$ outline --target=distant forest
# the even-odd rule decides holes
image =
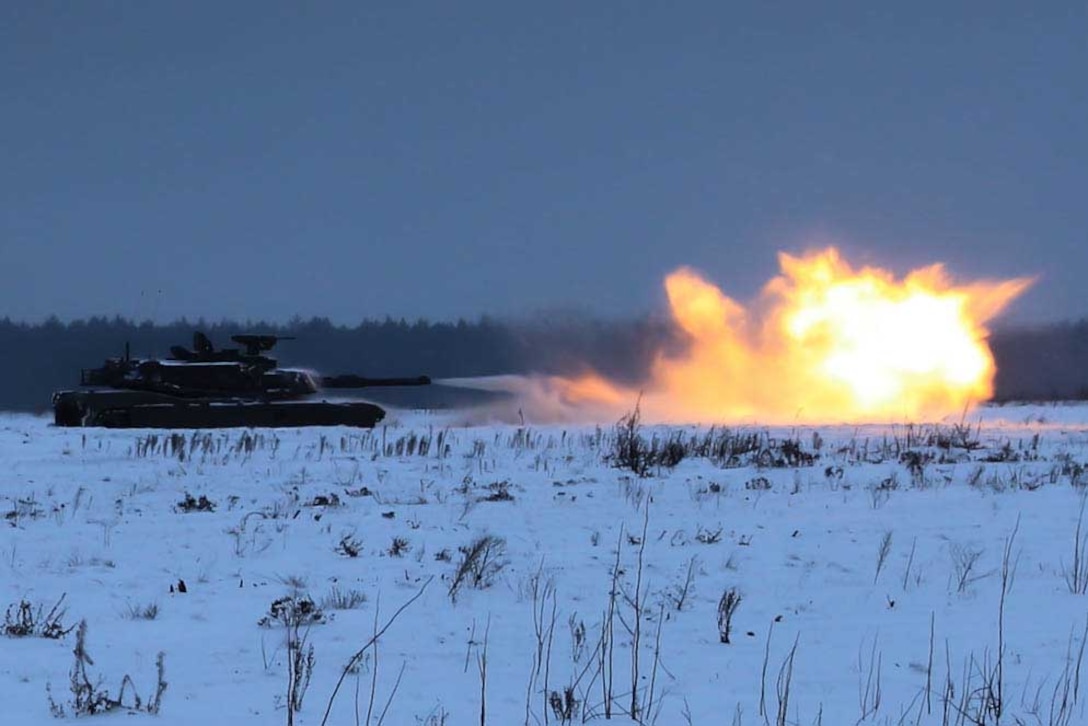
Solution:
[[[486,318],[456,323],[373,319],[354,326],[338,326],[325,319],[296,320],[286,324],[181,321],[166,325],[100,318],[65,323],[55,319],[33,325],[0,319],[0,410],[41,411],[48,409],[52,391],[78,385],[80,369],[99,366],[106,357],[121,355],[127,342],[134,356],[165,356],[172,344],[191,345],[193,331],[205,331],[217,347],[231,347],[230,335],[242,331],[294,336],[273,351],[283,365],[310,367],[327,374],[353,373],[370,376],[401,376],[427,374],[435,379],[513,373],[575,373],[590,368],[622,381],[635,382],[648,368],[657,349],[682,346],[667,322],[659,320],[603,321],[567,316],[512,322]],[[1088,321],[999,331],[990,338],[998,366],[995,397],[999,400],[1088,399],[1088,325]]]
[[[486,317],[475,321],[439,322],[392,320],[369,320],[352,327],[335,325],[326,319],[295,320],[287,324],[181,321],[166,325],[133,322],[120,318],[94,318],[66,323],[55,319],[33,325],[0,319],[0,410],[41,411],[49,409],[53,390],[78,387],[81,368],[99,367],[107,357],[122,356],[127,343],[134,357],[167,357],[171,345],[191,346],[194,331],[205,332],[217,348],[236,347],[229,336],[242,332],[289,336],[295,339],[281,341],[270,354],[283,366],[306,367],[331,375],[351,373],[372,377],[430,375],[433,379],[531,372],[557,373],[581,371],[587,366],[620,380],[633,381],[647,368],[658,345],[669,345],[669,327],[646,320],[618,323],[568,318],[504,323]]]

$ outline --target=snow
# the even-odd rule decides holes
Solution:
[[[315,667],[296,724],[320,724],[344,665],[402,605],[421,593],[389,626],[333,700],[329,723],[365,723],[373,685],[373,724],[389,701],[386,724],[479,724],[482,691],[489,725],[557,722],[544,697],[582,676],[574,692],[590,720],[603,720],[605,688],[595,653],[609,609],[614,563],[620,561],[612,631],[613,717],[629,720],[636,586],[641,607],[638,689],[646,723],[749,724],[775,723],[788,680],[787,723],[943,723],[945,709],[980,707],[984,680],[1000,660],[1004,723],[1088,723],[1080,693],[1066,720],[1053,716],[1065,685],[1079,685],[1088,598],[1069,587],[1088,464],[1088,407],[1007,405],[974,412],[960,424],[742,429],[774,453],[788,440],[816,458],[807,466],[773,466],[768,457],[731,466],[693,456],[641,479],[611,462],[614,426],[461,425],[448,415],[405,411],[377,429],[227,430],[183,433],[53,428],[45,418],[13,414],[1,418],[0,610],[24,600],[47,610],[64,594],[65,626],[86,620],[90,678],[115,695],[126,673],[144,700],[155,692],[155,654],[164,652],[167,687],[159,715],[133,714],[125,723],[286,724],[287,656],[285,627],[258,625],[275,600],[296,591],[320,603],[333,586],[367,596],[356,610],[325,610],[327,622],[300,629],[314,649]],[[54,723],[45,687],[61,705],[68,701],[75,631],[60,640],[12,636],[0,642],[0,692],[6,724]],[[487,588],[461,587],[455,602],[448,593],[463,547],[485,534],[505,540],[505,564]],[[730,645],[719,642],[718,601],[732,587],[740,594]],[[707,428],[645,426],[644,438],[707,435]],[[215,502],[212,513],[178,509],[186,495]],[[132,618],[130,611],[157,604],[155,619]],[[546,631],[536,678],[537,626]],[[878,552],[890,532],[890,549],[878,572]],[[393,538],[406,539],[407,552],[390,554]],[[362,549],[355,558],[342,553],[344,539]],[[1009,552],[1002,616],[1003,558]],[[690,567],[691,587],[677,606]],[[480,688],[486,641],[486,685]],[[784,663],[796,645],[791,673]],[[977,551],[972,571],[961,570]]]

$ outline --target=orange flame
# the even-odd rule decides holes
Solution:
[[[800,257],[779,253],[781,273],[765,286],[756,304],[746,309],[690,268],[680,268],[666,278],[665,286],[674,321],[688,338],[688,349],[681,357],[658,353],[649,380],[641,387],[641,411],[653,421],[719,422],[758,421],[762,423],[935,420],[990,398],[996,369],[984,325],[1033,282],[1027,278],[953,285],[940,263],[912,272],[900,281],[887,271],[866,267],[855,271],[832,247]],[[564,400],[594,409],[632,407],[640,394],[594,374],[558,382]]]

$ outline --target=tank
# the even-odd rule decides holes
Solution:
[[[319,393],[327,389],[363,389],[373,387],[430,385],[428,376],[401,378],[369,378],[353,374],[321,376],[305,369],[283,368],[267,353],[286,336],[239,334],[230,338],[241,347],[216,349],[205,334],[195,332],[192,349],[174,345],[166,359],[131,358],[127,347],[123,357],[107,359],[101,367],[81,370],[80,388],[54,392],[52,400],[56,426],[94,426],[114,428],[184,428],[346,426],[372,428],[385,417],[385,410],[370,401],[324,401]]]

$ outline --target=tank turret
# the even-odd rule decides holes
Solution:
[[[80,388],[53,393],[55,425],[156,428],[202,428],[248,426],[287,426],[338,425],[372,427],[384,417],[386,411],[373,403],[358,401],[332,402],[319,398],[322,389],[355,389],[383,386],[417,386],[430,384],[429,377],[371,378],[351,374],[322,377],[304,369],[279,367],[277,360],[267,355],[286,336],[242,334],[230,338],[241,347],[216,349],[206,334],[195,332],[191,349],[176,344],[165,359],[131,357],[127,350],[123,357],[107,359],[101,367],[81,371]]]

